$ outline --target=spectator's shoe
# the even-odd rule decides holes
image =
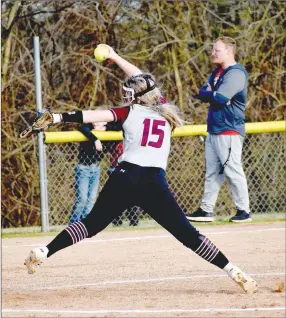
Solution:
[[[32,250],[31,250],[29,255],[25,260],[24,266],[25,264],[26,266],[29,274],[34,274],[37,268],[41,265],[43,261],[47,258],[48,250],[46,247],[41,247],[43,248],[36,248]]]
[[[187,214],[186,215],[186,216],[189,221],[198,222],[210,222],[214,221],[214,219],[212,213],[205,212],[205,211],[200,208],[198,208],[195,212]]]
[[[243,272],[240,268],[236,267],[233,267],[229,272],[228,274],[230,278],[236,282],[246,293],[251,294],[256,293],[257,291],[257,284],[255,280]]]
[[[238,210],[237,208],[237,212],[236,215],[230,218],[229,221],[230,222],[240,223],[244,223],[251,222],[252,221],[251,214],[246,212],[243,210]]]

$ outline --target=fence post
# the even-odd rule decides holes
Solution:
[[[47,178],[46,159],[45,146],[43,140],[43,132],[40,132],[37,137],[38,145],[38,158],[39,172],[40,194],[40,201],[41,223],[41,232],[47,232],[49,227],[48,212],[47,187]],[[39,37],[35,36],[33,39],[34,53],[34,62],[35,80],[36,102],[36,107],[37,111],[42,111],[42,93],[41,84],[40,61]]]

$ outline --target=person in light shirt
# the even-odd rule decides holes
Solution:
[[[113,172],[101,191],[93,208],[86,218],[69,226],[60,233],[46,246],[33,249],[25,261],[29,273],[33,274],[40,263],[60,250],[77,243],[83,239],[92,237],[104,229],[127,208],[135,205],[140,207],[185,246],[210,263],[224,270],[229,276],[233,280],[248,293],[254,293],[258,289],[255,281],[238,267],[229,262],[225,255],[204,235],[197,230],[188,220],[169,189],[165,172],[170,150],[171,132],[182,125],[182,120],[178,113],[178,108],[165,100],[152,75],[143,73],[137,67],[118,55],[111,47],[107,46],[109,50],[108,59],[114,62],[124,71],[128,78],[123,87],[125,103],[129,102],[129,106],[119,107],[108,110],[91,110],[57,114],[52,114],[53,123],[60,123],[73,122],[77,123],[120,122],[123,128],[123,153],[119,160],[119,164]]]

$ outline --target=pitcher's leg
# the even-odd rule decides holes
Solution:
[[[142,206],[144,210],[181,242],[187,247],[191,249],[198,255],[210,263],[224,270],[232,280],[234,280],[246,293],[255,293],[257,290],[257,283],[239,268],[231,263],[229,261],[221,251],[207,237],[203,235],[189,223],[184,214],[176,202],[169,190],[165,188],[163,189],[159,187],[157,189],[149,187],[150,192],[146,190],[147,196],[142,201]]]
[[[227,264],[228,260],[211,241],[203,235],[193,226],[189,222],[184,213],[177,203],[169,189],[166,181],[163,176],[158,176],[156,183],[150,184],[142,191],[141,205],[145,212],[149,214],[153,218],[176,238],[187,247],[191,249],[200,256],[209,262],[223,269]]]
[[[71,245],[75,244],[87,237],[92,237],[108,226],[114,218],[121,214],[123,210],[124,210],[132,204],[132,200],[135,196],[133,194],[133,190],[123,177],[118,173],[114,172],[104,186],[94,206],[89,214],[81,221],[72,224],[60,233],[52,242],[47,245],[49,251],[47,257],[49,257],[56,252]],[[126,192],[118,191],[121,187],[125,188]]]

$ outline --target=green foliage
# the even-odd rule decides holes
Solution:
[[[18,138],[20,132],[26,127],[28,119],[33,115],[35,108],[33,45],[32,37],[36,35],[40,37],[43,104],[49,106],[55,111],[69,111],[81,109],[92,109],[99,105],[120,105],[121,82],[125,79],[120,69],[108,61],[101,64],[96,63],[93,57],[93,51],[98,43],[108,43],[127,59],[146,71],[152,72],[161,84],[167,98],[177,103],[185,114],[185,119],[196,124],[205,123],[207,110],[206,105],[198,102],[194,97],[211,70],[209,54],[212,43],[219,35],[228,35],[237,39],[239,45],[238,60],[245,65],[250,74],[247,113],[247,121],[280,120],[284,118],[285,102],[285,14],[285,1],[230,1],[224,0],[202,1],[150,1],[144,0],[130,1],[53,0],[49,1],[6,1],[2,3],[2,158],[2,223],[4,227],[16,226],[39,225],[39,188],[37,174],[36,140],[24,141]]]

